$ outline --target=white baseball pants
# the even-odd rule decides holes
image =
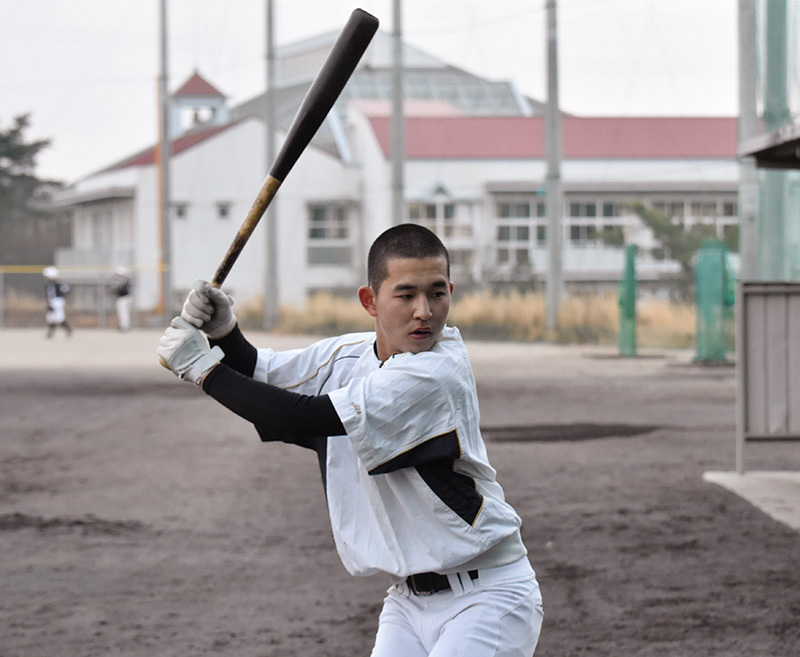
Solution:
[[[380,617],[376,641],[370,657],[532,657],[538,640],[543,618],[543,607],[538,583],[527,557],[514,564],[479,571],[479,578],[473,582],[466,573],[459,577],[449,576],[452,589],[427,596],[416,596],[404,583],[393,586],[388,591]]]

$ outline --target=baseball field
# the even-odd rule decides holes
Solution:
[[[330,533],[315,454],[281,444],[261,445],[252,427],[158,365],[155,353],[159,331],[80,330],[45,341],[43,329],[0,329],[0,652],[1,657],[88,657],[225,655],[229,657],[368,656],[386,581],[381,577],[352,579],[338,562]],[[654,351],[633,359],[618,359],[613,349],[513,343],[470,343],[489,455],[510,501],[523,518],[523,534],[545,598],[545,619],[537,657],[792,657],[800,644],[800,535],[730,492],[703,480],[703,472],[734,469],[735,373],[731,366],[704,367],[693,364],[690,351]],[[800,469],[798,443],[770,444],[748,450],[748,466],[755,470]],[[311,338],[250,333],[255,345],[283,348],[305,345]]]

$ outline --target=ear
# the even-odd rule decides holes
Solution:
[[[372,317],[377,317],[376,298],[376,294],[371,286],[361,286],[358,291],[358,296],[362,306]]]

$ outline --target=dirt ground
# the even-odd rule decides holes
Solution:
[[[351,578],[339,563],[330,534],[315,456],[296,447],[260,444],[254,431],[191,385],[180,382],[156,364],[148,343],[149,364],[123,360],[87,368],[73,361],[61,366],[17,367],[8,358],[0,376],[0,651],[1,657],[181,656],[224,654],[229,657],[369,655],[386,580]],[[696,367],[684,353],[651,354],[637,359],[616,359],[610,351],[531,345],[471,345],[488,449],[507,496],[523,518],[524,537],[544,595],[546,614],[537,657],[792,657],[800,645],[800,536],[724,489],[702,482],[704,470],[732,470],[735,386],[733,367]],[[800,468],[798,445],[772,444],[755,447],[749,460],[753,469]],[[88,348],[78,333],[60,349]],[[37,333],[31,353],[46,346]]]

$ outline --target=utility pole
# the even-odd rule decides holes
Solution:
[[[404,221],[404,171],[405,149],[405,126],[403,110],[403,52],[401,16],[402,15],[401,0],[393,0],[392,65],[392,106],[390,130],[391,149],[392,199],[391,217],[392,225],[398,225]]]
[[[266,212],[266,252],[263,320],[264,330],[273,330],[280,320],[279,307],[279,296],[277,254],[277,200],[273,198]],[[266,177],[275,158],[275,131],[277,124],[275,105],[275,69],[273,0],[266,0],[265,12],[266,18],[266,62],[265,99],[266,103],[265,122],[265,148],[266,158],[265,167]]]
[[[159,88],[159,156],[158,160],[159,174],[159,219],[161,231],[160,240],[160,263],[161,285],[160,303],[165,325],[171,321],[173,311],[171,261],[171,225],[170,178],[169,174],[171,153],[169,128],[170,122],[170,101],[168,77],[168,51],[167,4],[166,0],[160,0],[160,65]]]
[[[555,0],[546,0],[547,28],[547,98],[545,128],[545,139],[547,163],[546,186],[546,207],[548,222],[547,238],[548,242],[548,274],[546,286],[546,329],[551,330],[558,326],[558,315],[561,299],[563,283],[562,260],[562,231],[563,197],[560,167],[562,156],[562,124],[559,106],[558,81],[557,13]]]
[[[738,136],[739,143],[743,143],[757,135],[759,130],[756,103],[757,94],[756,71],[756,34],[755,29],[756,17],[755,0],[739,0],[738,16],[739,64],[739,103]],[[739,218],[739,248],[741,261],[740,280],[756,280],[758,276],[759,196],[759,176],[754,157],[740,157],[740,174],[738,198]]]

